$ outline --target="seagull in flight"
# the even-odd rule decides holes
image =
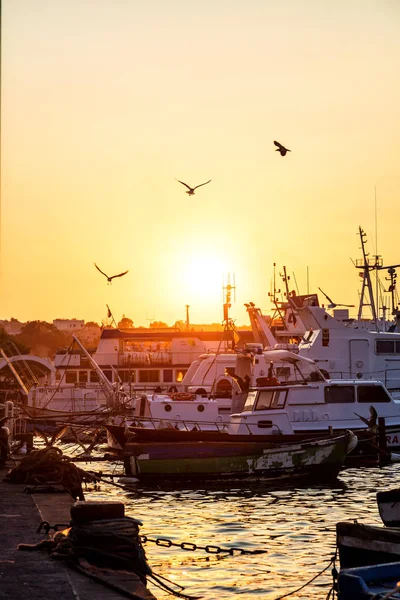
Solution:
[[[128,272],[128,270],[119,274],[111,276],[109,276],[105,273],[98,267],[96,263],[94,263],[95,266],[98,271],[104,275],[107,279],[108,284],[111,284],[113,278],[120,277],[126,275]]]
[[[190,196],[195,194],[195,189],[196,189],[211,182],[211,180],[209,180],[206,182],[198,185],[192,188],[189,185],[182,181],[176,179],[176,181],[177,181],[182,184],[188,188],[188,190],[186,193]]]
[[[288,152],[292,151],[288,149],[281,144],[277,141],[274,141],[274,143],[277,147],[276,151],[279,151],[281,155],[281,156],[285,156],[287,152]]]
[[[338,306],[349,307],[354,307],[354,305],[341,304],[337,304],[333,302],[331,298],[319,287],[320,288],[318,288],[321,292],[327,299],[330,303],[327,307],[328,309],[332,309]]]

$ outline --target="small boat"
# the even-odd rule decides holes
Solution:
[[[400,578],[400,562],[385,564],[380,564],[366,567],[345,569],[340,571],[338,579],[338,600],[368,600],[390,598],[392,599],[400,597],[400,588],[398,585]]]
[[[379,564],[392,562],[400,560],[400,528],[392,528],[375,525],[369,525],[362,523],[345,521],[337,523],[336,527],[337,543],[341,568],[345,569]]]
[[[345,569],[398,561],[400,560],[400,489],[389,490],[377,492],[377,502],[380,516],[385,526],[370,525],[356,522],[339,522],[336,526],[338,548],[341,567]]]
[[[357,437],[349,431],[344,434],[333,438],[285,443],[281,443],[224,441],[204,442],[203,441],[137,444],[131,444],[125,461],[126,475],[136,477],[143,482],[150,481],[159,483],[172,480],[205,480],[214,481],[251,478],[273,481],[287,478],[291,480],[308,478],[320,480],[330,480],[336,478],[344,463],[346,456],[357,445]]]
[[[379,513],[383,523],[389,527],[400,527],[400,488],[377,492],[377,501]]]

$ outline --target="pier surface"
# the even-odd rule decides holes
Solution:
[[[43,550],[22,551],[18,549],[18,544],[36,544],[48,538],[46,532],[37,533],[41,521],[48,521],[51,525],[64,524],[68,526],[70,519],[70,510],[73,500],[68,494],[57,493],[51,494],[33,494],[25,492],[27,485],[13,484],[3,481],[7,470],[0,470],[0,600],[41,600],[45,598],[49,600],[121,600],[122,595],[69,568],[64,562],[52,559],[47,551]],[[138,579],[132,597],[142,600],[155,600],[155,598]],[[114,581],[126,588],[132,589],[132,578],[136,577],[130,575],[124,580]]]

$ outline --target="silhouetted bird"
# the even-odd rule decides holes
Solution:
[[[106,274],[94,263],[94,264],[98,271],[104,275],[107,279],[108,283],[112,284],[111,283],[113,278],[119,277],[123,276],[128,273],[128,270],[122,273],[116,275],[110,276],[110,277]]]
[[[192,188],[189,185],[182,181],[176,179],[176,181],[177,181],[182,184],[188,188],[188,190],[186,193],[189,195],[194,195],[195,191],[197,188],[205,185],[211,182],[211,180],[209,180],[206,182],[198,185]]]
[[[292,151],[288,149],[278,142],[276,141],[274,141],[274,143],[277,147],[276,151],[279,151],[281,155],[281,156],[285,156],[287,152],[288,152]]]
[[[338,307],[336,306],[350,307],[354,307],[354,305],[340,304],[334,303],[330,297],[319,287],[318,288],[321,292],[327,299],[330,303],[327,307],[328,309],[332,309]]]
[[[357,413],[353,413],[357,416],[365,423],[372,432],[376,432],[378,419],[378,415],[376,409],[371,405],[369,409],[370,413],[370,419],[368,419],[362,416]]]

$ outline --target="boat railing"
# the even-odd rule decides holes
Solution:
[[[354,372],[354,370],[348,371],[331,370],[327,371],[324,367],[318,366],[327,379],[374,379],[382,381],[386,386],[388,382],[395,380],[400,379],[400,367],[382,369],[371,371],[364,371],[360,368],[359,374]],[[394,377],[390,376],[397,372],[398,376]]]
[[[229,422],[225,421],[211,421],[207,422],[203,421],[173,419],[169,420],[164,418],[140,417],[136,417],[130,426],[133,427],[139,427],[150,428],[156,430],[165,429],[192,431],[218,431],[222,433],[227,432],[229,427]],[[245,434],[257,436],[252,429],[253,424],[249,424],[245,422],[241,422],[241,426],[248,431]],[[278,426],[272,424],[272,428],[276,428],[278,435],[282,433]]]
[[[223,421],[210,421],[208,422],[204,421],[188,420],[147,417],[136,417],[130,426],[143,426],[149,429],[149,424],[151,429],[182,429],[187,431],[202,430],[208,429],[206,430],[214,429],[222,432],[227,430],[228,423]]]

